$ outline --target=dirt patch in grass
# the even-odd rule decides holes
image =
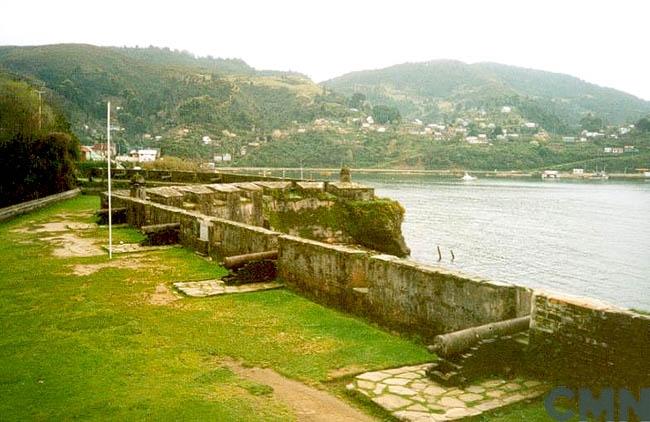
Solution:
[[[55,246],[52,252],[52,255],[59,258],[84,257],[105,255],[107,253],[97,245],[93,239],[83,238],[77,236],[73,233],[64,233],[56,236],[41,238],[41,240],[45,241]]]
[[[149,303],[153,305],[157,305],[161,306],[168,305],[177,300],[179,300],[179,297],[173,294],[171,291],[165,284],[161,283],[156,286],[155,292],[151,295],[149,299]]]
[[[136,270],[151,266],[158,260],[147,257],[131,255],[123,258],[116,258],[106,262],[91,264],[78,264],[73,266],[72,271],[73,274],[79,276],[84,276],[91,275],[103,269],[107,268],[130,269]]]
[[[68,226],[69,225],[74,223],[70,221],[60,221],[58,222],[53,222],[41,224],[31,230],[33,232],[39,233],[50,232],[65,232],[70,230]]]
[[[272,388],[274,397],[292,409],[298,421],[320,422],[341,421],[372,421],[373,419],[339,398],[326,392],[284,377],[269,368],[247,368],[234,361],[227,361],[222,363],[240,377],[241,377]]]

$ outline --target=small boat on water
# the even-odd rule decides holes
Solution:
[[[477,180],[477,177],[472,176],[465,172],[464,176],[460,179],[463,181],[472,181]]]
[[[560,176],[559,171],[551,170],[545,170],[542,174],[541,176],[542,180],[555,180],[559,179]]]
[[[609,178],[609,176],[604,172],[606,171],[598,171],[589,176],[589,179],[596,180],[608,180]]]

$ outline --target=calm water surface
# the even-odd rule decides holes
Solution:
[[[443,258],[439,265],[484,278],[515,283],[537,288],[597,298],[622,306],[650,310],[650,182],[552,182],[484,179],[467,182],[423,176],[355,175],[354,180],[374,186],[377,194],[398,200],[406,209],[403,231],[414,260],[430,264],[438,264],[437,244],[441,247]],[[450,249],[456,257],[452,263]]]

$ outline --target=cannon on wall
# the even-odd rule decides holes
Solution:
[[[530,323],[530,315],[518,318],[491,323],[437,336],[433,339],[435,343],[427,348],[439,356],[438,361],[428,370],[427,375],[433,380],[444,385],[463,385],[475,379],[490,375],[507,375],[518,370],[524,365],[524,355],[527,344],[527,334]]]

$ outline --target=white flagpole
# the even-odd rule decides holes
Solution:
[[[107,104],[107,140],[108,174],[108,214],[109,236],[109,259],[112,259],[112,205],[111,182],[111,155],[110,132],[110,100]]]

